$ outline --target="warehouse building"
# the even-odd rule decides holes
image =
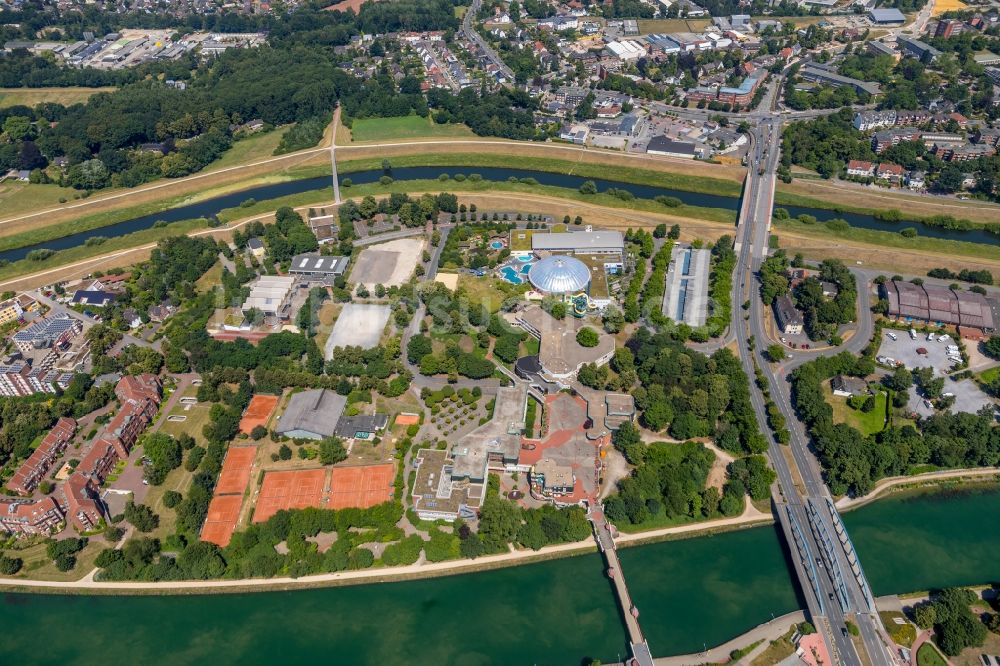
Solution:
[[[948,324],[988,331],[995,330],[995,319],[994,312],[998,305],[979,293],[953,290],[943,286],[927,284],[919,285],[902,281],[889,281],[879,286],[880,297],[888,302],[888,314],[893,317],[942,324]]]
[[[315,253],[299,254],[292,259],[289,270],[290,274],[300,275],[319,280],[330,280],[345,274],[349,261],[348,257],[336,256],[326,256]]]
[[[622,234],[617,231],[580,231],[563,233],[535,233],[531,236],[532,250],[536,252],[545,252],[571,254],[612,254],[621,255],[624,251],[624,240]]]

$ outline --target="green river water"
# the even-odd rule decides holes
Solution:
[[[278,664],[315,663],[350,664],[577,664],[592,656],[609,662],[624,654],[626,642],[619,614],[600,556],[593,554],[502,570],[421,581],[312,590],[235,595],[139,597],[4,595],[0,610],[0,664]],[[772,526],[621,550],[622,563],[654,655],[686,653],[717,644],[799,605],[778,534]],[[1000,581],[1000,489],[894,496],[845,515],[846,521],[877,595],[941,586]]]

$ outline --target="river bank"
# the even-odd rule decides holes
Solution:
[[[619,662],[627,649],[618,611],[599,555],[585,552],[576,556],[430,580],[248,595],[201,595],[196,602],[185,596],[140,596],[5,594],[0,605],[0,620],[7,630],[0,646],[0,662],[29,663],[37,652],[36,635],[47,635],[46,658],[77,663],[106,663],[106,659],[155,660],[177,663],[274,659],[293,661],[317,654],[361,664],[406,663],[449,664],[577,663],[587,657]],[[621,549],[622,566],[641,612],[643,629],[655,655],[699,653],[706,646],[721,645],[775,618],[802,608],[785,560],[787,551],[773,525]],[[844,516],[876,595],[884,596],[916,590],[1000,580],[1000,565],[994,555],[1000,544],[1000,533],[986,528],[1000,520],[1000,491],[979,486],[974,490],[893,494]],[[129,629],[129,641],[119,641],[122,626]]]

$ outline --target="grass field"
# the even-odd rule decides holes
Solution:
[[[880,432],[884,429],[887,400],[887,394],[881,391],[875,395],[875,407],[871,412],[865,413],[860,410],[855,410],[848,405],[848,398],[833,395],[826,381],[823,388],[824,396],[833,409],[833,417],[834,423],[845,423],[860,431],[865,436]]]
[[[97,87],[93,88],[81,87],[54,87],[50,88],[0,88],[0,109],[18,105],[33,107],[39,104],[49,102],[61,104],[67,106],[77,103],[86,102],[89,97],[97,93],[115,91],[115,87]]]
[[[91,571],[94,567],[94,561],[97,556],[105,547],[104,543],[93,539],[86,547],[75,555],[77,561],[76,565],[72,570],[65,572],[59,571],[47,554],[44,542],[27,547],[22,550],[9,549],[4,553],[9,557],[16,557],[23,560],[23,567],[14,578],[29,578],[37,580],[66,582],[78,580]]]
[[[948,663],[933,645],[926,641],[917,651],[917,662],[918,666],[948,666]]]
[[[285,125],[266,133],[255,134],[235,142],[231,148],[220,158],[208,166],[207,171],[235,166],[272,157],[274,152],[280,141],[283,134],[292,125]]]
[[[457,124],[438,124],[427,118],[412,115],[404,117],[374,118],[354,120],[350,130],[352,141],[359,142],[382,140],[425,138],[467,138],[474,137],[473,133],[465,125]]]
[[[767,649],[759,655],[751,662],[751,666],[774,666],[793,654],[795,650],[794,644],[792,644],[791,639],[797,628],[793,626],[788,632],[776,640],[770,642]]]

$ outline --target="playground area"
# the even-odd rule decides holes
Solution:
[[[265,474],[263,483],[258,497],[252,521],[256,523],[264,522],[280,510],[320,507],[322,502],[326,485],[327,469],[309,469],[307,470],[273,471]]]
[[[240,432],[249,435],[256,426],[266,426],[270,417],[279,401],[279,396],[259,394],[255,394],[252,398],[243,415],[239,424]]]
[[[395,474],[395,464],[384,464],[337,468],[332,469],[329,497],[326,507],[332,509],[349,508],[367,508],[391,500],[393,496],[393,482]]]

